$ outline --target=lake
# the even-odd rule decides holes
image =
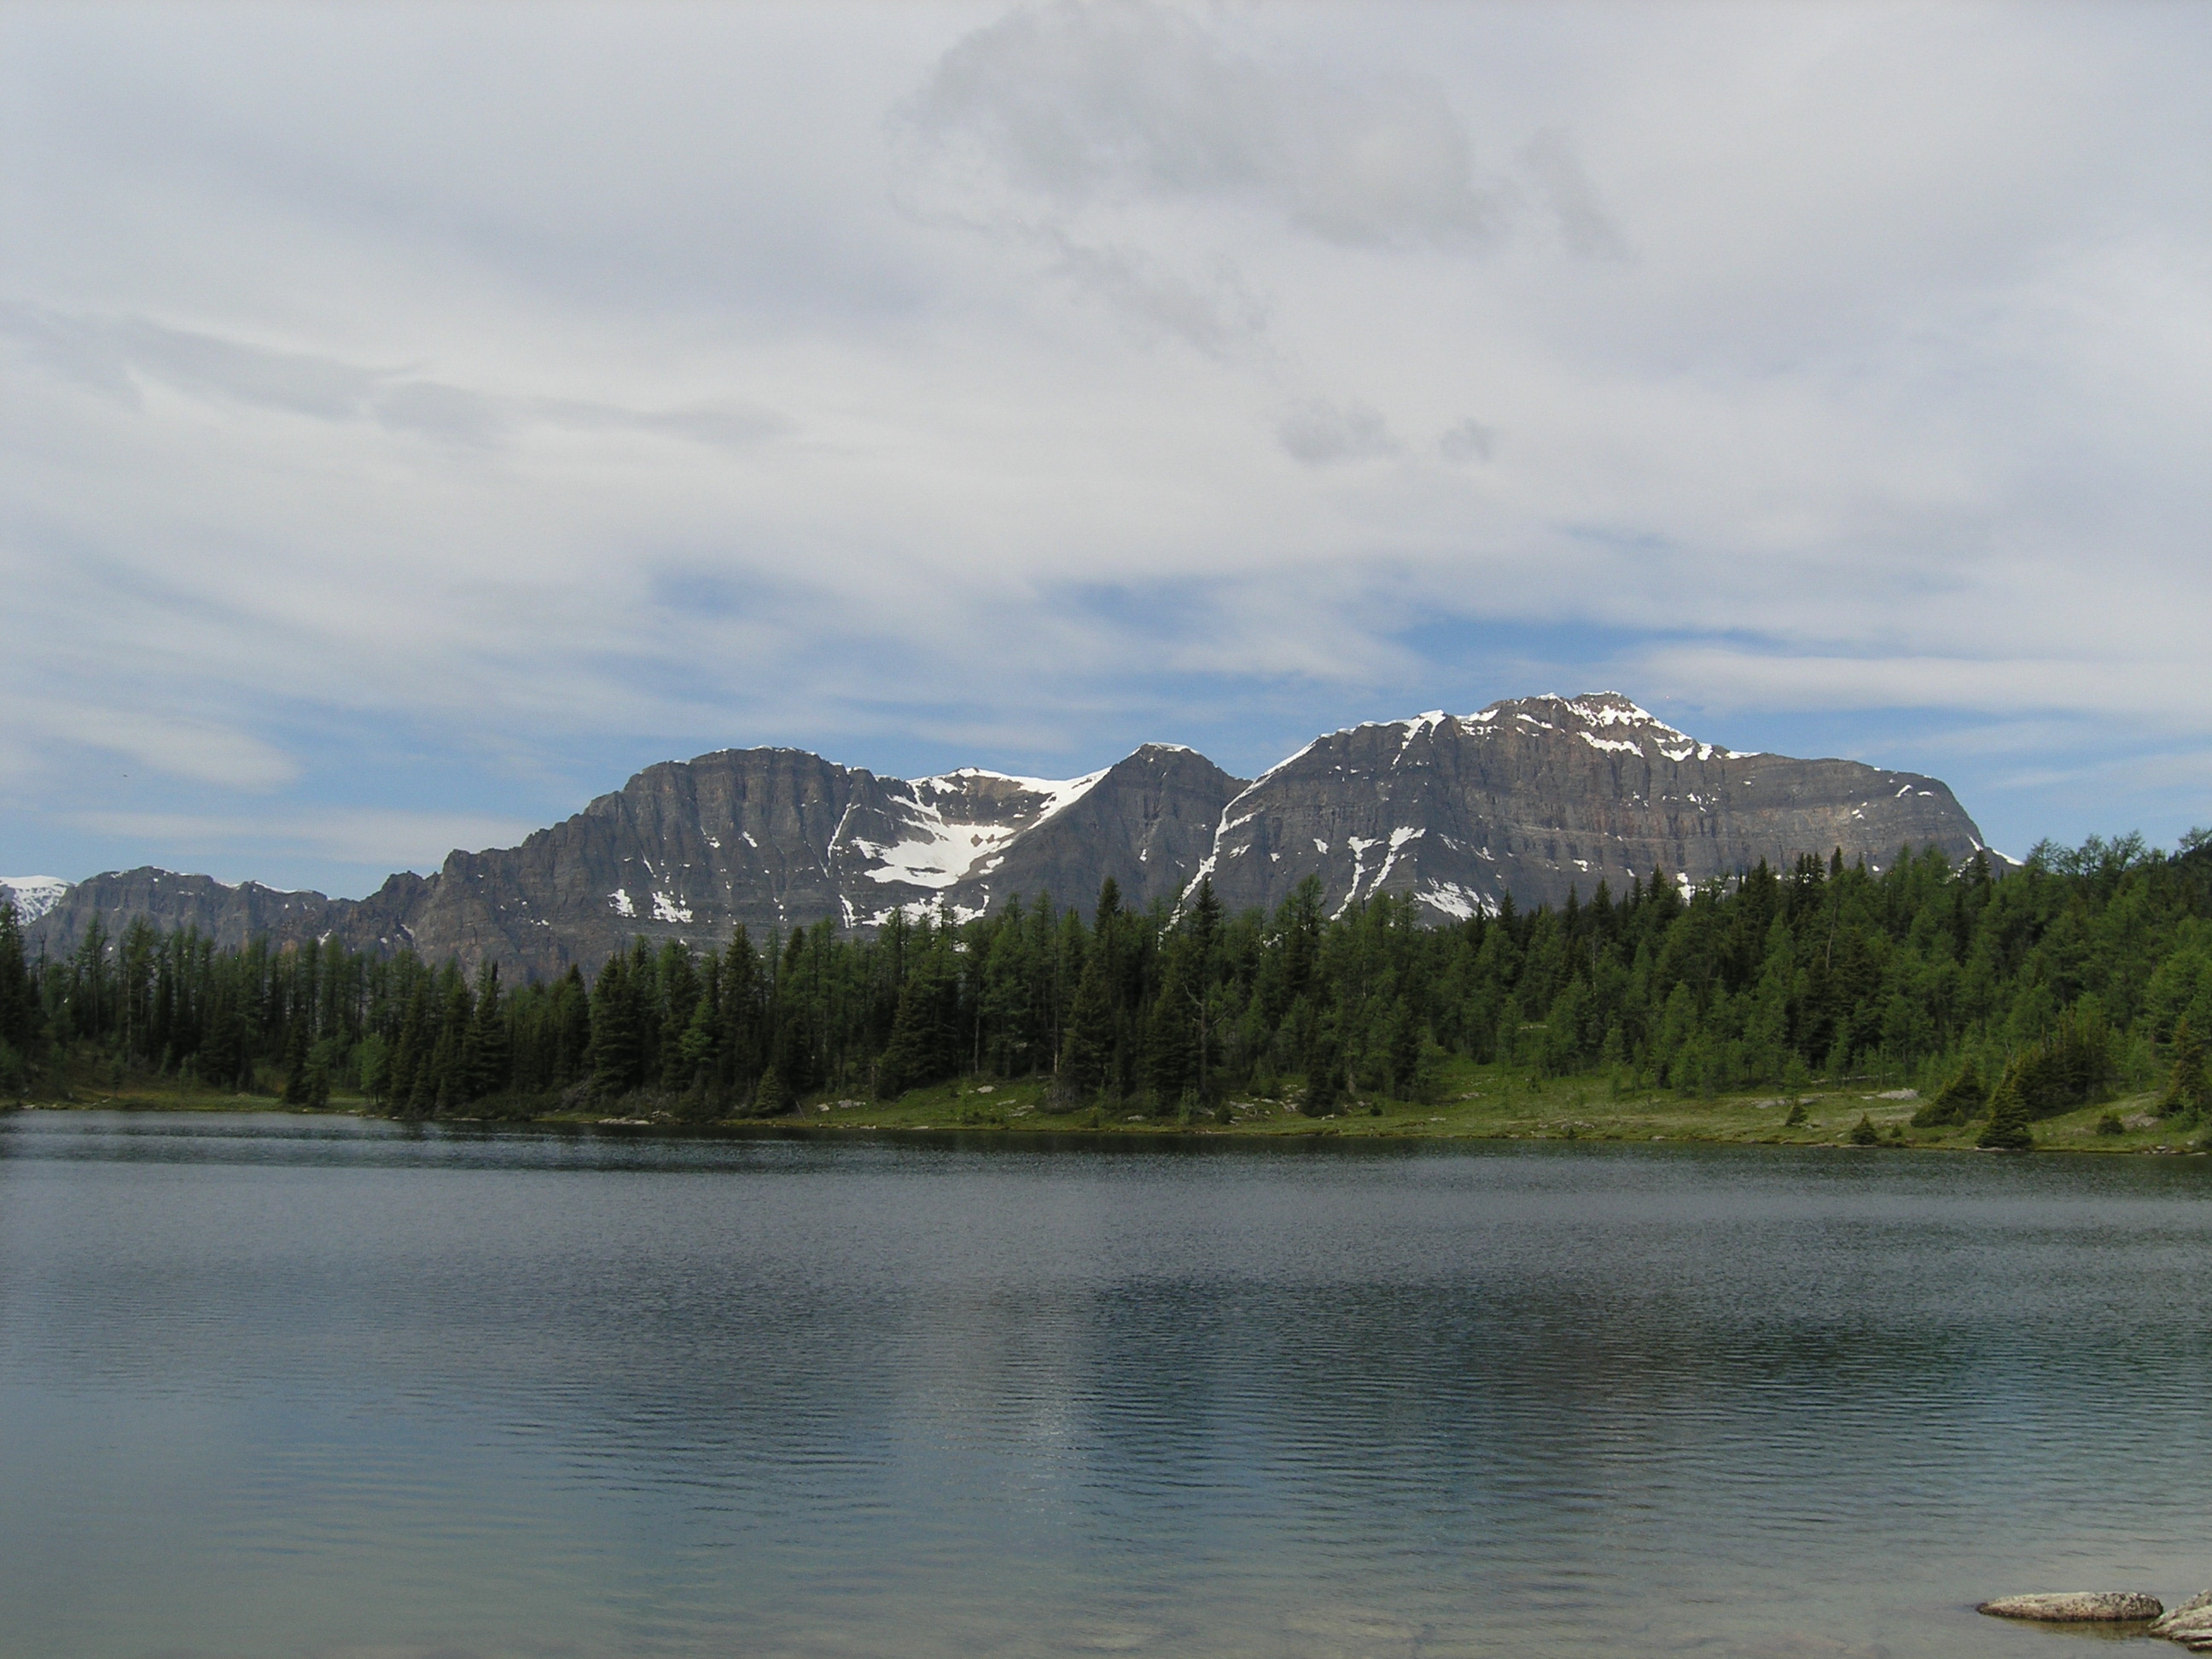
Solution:
[[[2146,1588],[2172,1600],[2212,1584],[2212,1161],[1577,1145],[829,1139],[421,1128],[340,1118],[28,1112],[0,1119],[0,1654],[57,1659],[1146,1654],[1207,1656],[2078,1656],[2084,1636],[1979,1619],[1973,1601],[2038,1588]]]

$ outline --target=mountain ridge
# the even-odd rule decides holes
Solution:
[[[1437,711],[1327,732],[1249,781],[1183,745],[1146,744],[1112,765],[1072,780],[1040,779],[969,767],[912,781],[884,776],[791,747],[727,749],[653,765],[513,848],[453,851],[433,876],[401,872],[359,901],[146,868],[106,872],[71,886],[26,927],[27,943],[57,955],[76,947],[96,917],[112,936],[136,916],[234,944],[262,933],[281,947],[335,938],[350,948],[404,949],[545,975],[596,964],[639,935],[705,945],[741,924],[762,933],[830,921],[845,932],[878,929],[896,914],[937,908],[957,921],[988,913],[1018,892],[1087,908],[1109,875],[1133,908],[1175,901],[1204,878],[1230,908],[1273,908],[1308,877],[1318,878],[1330,913],[1386,895],[1406,898],[1431,923],[1548,902],[1660,871],[1685,884],[1837,849],[1879,866],[1902,846],[1937,847],[1956,861],[1987,850],[1977,828],[1940,780],[1839,760],[1802,760],[1702,743],[1615,692],[1505,699],[1465,716]]]

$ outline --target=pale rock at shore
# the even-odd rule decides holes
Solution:
[[[2149,1626],[2149,1633],[2181,1644],[2193,1652],[2212,1651],[2212,1590],[2208,1590],[2163,1614]]]
[[[1979,1604],[1976,1611],[1992,1616],[2048,1622],[2115,1622],[2156,1620],[2165,1610],[2158,1598],[2141,1592],[2076,1592],[2032,1594],[1998,1599]]]

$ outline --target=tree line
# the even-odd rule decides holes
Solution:
[[[819,1095],[884,1098],[951,1078],[1050,1079],[1050,1102],[1204,1115],[1234,1095],[1291,1099],[1317,1115],[1354,1098],[1430,1098],[1449,1057],[1692,1097],[1866,1077],[1919,1085],[1924,1121],[2019,1123],[2164,1079],[2163,1106],[2193,1120],[2207,1104],[2201,1034],[2212,1022],[2212,835],[2195,831],[2171,854],[2132,836],[2037,848],[2024,867],[1999,876],[1983,855],[1956,867],[1938,850],[1901,851],[1886,870],[1808,857],[1684,890],[1663,873],[1551,906],[1424,927],[1411,900],[1388,896],[1326,912],[1320,883],[1309,880],[1272,914],[1227,915],[1203,882],[1180,905],[1129,911],[1109,879],[1087,916],[1042,896],[972,921],[898,916],[872,937],[843,935],[829,921],[756,940],[743,927],[714,949],[640,940],[597,969],[510,985],[496,969],[255,940],[235,949],[137,919],[113,936],[95,924],[66,957],[27,959],[13,907],[0,906],[0,1091],[21,1094],[46,1072],[92,1065],[318,1105],[342,1089],[399,1115],[526,1115],[625,1100],[697,1119],[775,1115]]]

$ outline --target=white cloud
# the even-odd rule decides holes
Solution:
[[[1401,447],[1390,434],[1382,416],[1364,404],[1315,399],[1303,404],[1287,411],[1277,424],[1277,435],[1285,451],[1300,462],[1315,465],[1395,454]]]
[[[1632,661],[1634,671],[1668,695],[1713,706],[1811,711],[1840,708],[1944,708],[2016,718],[2064,712],[2125,720],[2131,731],[2199,732],[2212,727],[2212,686],[2194,671],[2196,658],[2043,659],[1973,659],[1893,655],[1849,657],[1759,653],[1711,647],[1675,647],[1642,652]]]
[[[175,848],[184,854],[220,859],[246,848],[289,859],[300,856],[373,868],[433,870],[442,865],[449,851],[513,846],[540,825],[520,818],[496,815],[359,808],[295,811],[247,816],[176,812],[103,811],[71,814],[68,821],[76,828],[103,836]]]
[[[301,769],[286,753],[250,733],[213,720],[177,717],[156,707],[118,707],[65,703],[25,697],[11,701],[9,712],[15,736],[33,744],[76,745],[101,752],[116,763],[178,779],[251,792],[265,792],[295,781]]]
[[[1337,76],[1312,65],[1276,66],[1239,51],[1178,9],[1138,0],[1053,0],[1017,9],[948,49],[908,108],[912,125],[933,153],[928,163],[963,173],[998,173],[1012,189],[1065,206],[1124,196],[1261,203],[1301,229],[1329,240],[1359,246],[1407,238],[1450,244],[1492,234],[1503,211],[1503,192],[1477,174],[1465,130],[1435,80],[1413,73]]]
[[[2203,435],[2212,429],[2212,195],[2204,14],[2191,9],[1184,7],[1128,3],[1017,8],[34,10],[12,18],[1,101],[0,399],[0,757],[18,802],[82,798],[124,766],[319,810],[347,787],[317,732],[402,732],[442,764],[482,748],[549,779],[603,740],[647,757],[758,739],[888,756],[969,740],[1096,761],[1102,732],[1173,738],[1251,697],[1312,723],[1525,690],[1495,664],[1572,657],[1637,668],[1646,696],[1784,710],[1931,708],[1982,730],[2029,709],[2066,730],[2148,708],[2169,750],[2212,740],[2193,665],[2212,617]],[[0,844],[50,821],[19,804]]]

